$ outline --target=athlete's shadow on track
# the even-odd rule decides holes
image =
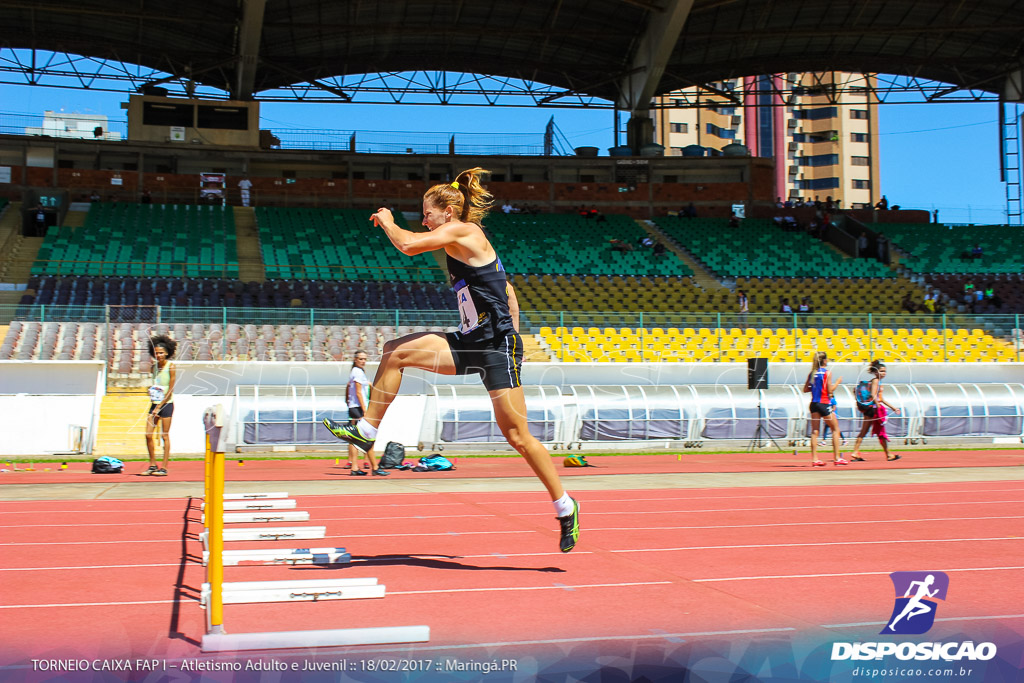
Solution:
[[[480,566],[454,561],[461,556],[439,555],[418,556],[414,555],[382,555],[372,556],[352,555],[352,564],[324,565],[296,565],[295,569],[309,570],[314,569],[336,569],[388,565],[392,566],[396,565],[437,569],[472,571],[521,571],[559,573],[565,573],[565,569],[557,567]]]

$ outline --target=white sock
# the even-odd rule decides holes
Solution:
[[[553,502],[557,517],[564,517],[570,515],[574,509],[574,503],[572,498],[566,492],[561,497]]]
[[[360,419],[357,425],[357,429],[362,436],[367,439],[373,439],[377,436],[378,430],[377,428],[371,425],[364,419]]]

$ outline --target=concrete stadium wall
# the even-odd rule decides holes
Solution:
[[[0,456],[49,455],[69,449],[69,431],[72,426],[86,426],[83,449],[90,452],[98,424],[100,402],[105,391],[105,363],[96,361],[0,361]]]
[[[0,366],[0,455],[44,455],[67,449],[68,429],[72,424],[90,427],[86,442],[92,444],[98,423],[100,402],[105,389],[105,368],[102,362],[66,361],[1,361]],[[279,386],[343,386],[347,381],[350,363],[179,362],[171,436],[173,453],[202,453],[205,446],[201,427],[203,410],[218,403],[233,411],[236,387],[248,385]],[[747,372],[746,363],[682,363],[634,364],[592,363],[587,364],[531,363],[524,365],[523,384],[561,386],[565,392],[572,385],[723,385],[746,388]],[[413,447],[419,440],[425,420],[434,420],[427,409],[433,385],[479,385],[478,377],[447,377],[410,369],[405,372],[400,394],[381,427],[379,442],[394,440]],[[890,363],[887,381],[896,384],[932,383],[1024,383],[1024,363]],[[769,385],[802,384],[810,368],[808,363],[769,363]],[[837,363],[831,369],[849,386],[866,377],[865,364]],[[370,363],[366,372],[372,377],[377,367]]]

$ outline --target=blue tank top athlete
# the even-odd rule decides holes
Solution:
[[[524,394],[521,385],[523,346],[519,331],[519,312],[517,299],[499,258],[483,230],[482,222],[493,200],[479,180],[488,171],[476,168],[461,172],[453,182],[432,186],[423,197],[423,223],[428,232],[412,232],[398,227],[390,210],[381,207],[371,218],[402,254],[413,255],[444,249],[460,318],[458,331],[446,334],[431,332],[416,333],[387,342],[373,383],[366,415],[352,426],[324,419],[324,423],[334,435],[366,451],[372,447],[385,412],[399,391],[403,368],[414,367],[445,375],[479,374],[490,396],[497,424],[510,445],[522,455],[550,494],[560,527],[560,551],[570,552],[579,538],[579,503],[565,492],[547,449],[529,432]]]
[[[811,368],[803,389],[804,393],[811,393],[809,408],[811,419],[810,450],[811,448],[812,467],[824,467],[825,463],[818,458],[817,448],[821,422],[824,421],[832,430],[833,460],[835,465],[849,465],[848,461],[842,457],[839,451],[840,441],[838,421],[832,409],[831,400],[836,388],[842,381],[841,377],[833,381],[827,366],[828,361],[826,352],[816,352]]]

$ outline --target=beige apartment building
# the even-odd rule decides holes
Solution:
[[[871,207],[880,197],[877,100],[873,93],[874,77],[837,71],[738,78],[715,84],[720,90],[735,95],[732,99],[706,90],[688,89],[657,98],[661,108],[655,110],[655,141],[665,147],[665,155],[712,155],[744,153],[739,147],[725,149],[730,145],[744,145],[753,156],[786,160],[776,166],[776,197],[810,199],[831,197],[845,208]]]

